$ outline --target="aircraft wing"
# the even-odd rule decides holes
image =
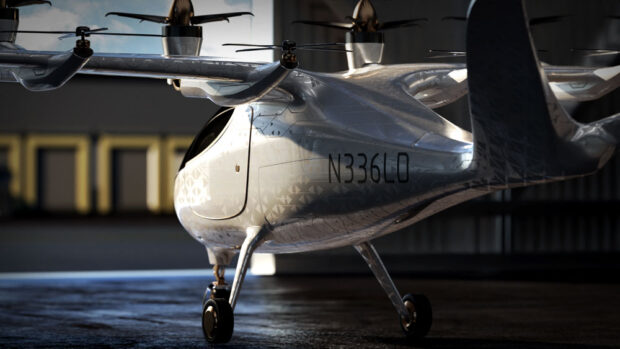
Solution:
[[[288,74],[291,70],[282,66],[279,62],[263,64],[220,60],[212,57],[200,57],[122,54],[93,54],[89,57],[76,57],[76,52],[43,52],[14,49],[0,49],[0,81],[20,82],[26,88],[33,91],[50,90],[61,87],[76,73],[82,74],[137,77],[175,80],[186,79],[208,82],[212,87],[205,95],[218,105],[231,106],[247,103],[261,98],[278,85]],[[67,64],[70,58],[72,64]]]

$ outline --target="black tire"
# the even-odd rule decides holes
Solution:
[[[401,327],[408,338],[418,339],[425,337],[428,333],[432,324],[432,309],[431,304],[427,297],[423,295],[417,295],[407,294],[403,297],[403,301],[408,309],[409,309],[411,320],[408,322],[401,318]]]
[[[202,326],[205,339],[210,343],[227,343],[232,337],[234,326],[234,317],[232,309],[227,299],[221,298],[209,299],[205,304],[202,316]]]

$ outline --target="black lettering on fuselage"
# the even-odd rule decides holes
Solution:
[[[388,177],[387,164],[387,153],[384,153],[383,165],[383,170],[385,183],[390,184],[392,184],[396,182],[392,179],[389,179]]]
[[[329,170],[329,182],[332,183],[332,177],[334,182],[348,184],[355,182],[362,184],[370,182],[390,184],[401,183],[408,183],[410,179],[410,158],[408,153],[404,152],[400,152],[395,154],[383,153],[365,154],[367,153],[357,153],[329,154]],[[388,167],[388,163],[392,163],[396,162],[396,173],[392,172],[393,167]],[[344,164],[345,174],[342,176],[342,167],[341,158],[345,158]],[[383,165],[381,168],[381,155],[383,158]],[[337,165],[335,160],[337,157]]]
[[[409,181],[409,157],[408,153],[400,152],[397,156],[397,177],[399,182],[401,183],[405,183]],[[401,158],[404,158],[405,168],[405,176],[403,179],[401,176]]]
[[[329,181],[331,184],[332,180],[332,168],[334,172],[339,184],[341,182],[340,171],[340,154],[338,154],[338,165],[337,169],[330,153],[329,156]]]

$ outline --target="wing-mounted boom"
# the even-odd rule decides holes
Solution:
[[[258,67],[250,72],[242,81],[208,80],[198,80],[194,79],[182,80],[179,87],[180,91],[185,97],[194,98],[207,98],[221,106],[235,106],[252,102],[258,100],[267,94],[280,84],[289,74],[290,69],[278,62]]]
[[[16,55],[14,50],[0,51],[0,66],[2,81],[17,81],[27,89],[33,91],[43,91],[52,90],[61,87],[81,69],[93,55],[93,51],[90,47],[90,42],[84,38],[90,33],[90,29],[86,27],[77,27],[75,35],[82,37],[76,41],[76,46],[72,51],[48,55],[27,54]]]
[[[545,180],[559,179],[591,173],[601,167],[612,155],[618,142],[620,117],[614,117],[586,125],[575,122],[562,108],[553,94],[541,67],[531,40],[527,18],[522,0],[476,0],[470,8],[467,32],[467,63],[469,75],[469,93],[474,142],[474,163],[482,181],[479,185],[516,185]]]
[[[43,91],[52,90],[61,87],[79,71],[89,59],[94,52],[87,47],[77,47],[72,51],[47,57],[43,60],[32,58],[36,63],[30,66],[19,66],[9,70],[17,81],[27,89],[31,91]]]

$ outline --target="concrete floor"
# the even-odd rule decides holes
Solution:
[[[402,292],[424,293],[431,299],[434,309],[434,323],[427,339],[418,343],[410,343],[402,336],[395,311],[372,277],[257,277],[249,276],[246,280],[236,311],[235,333],[229,347],[294,348],[313,347],[328,348],[349,347],[380,348],[384,347],[453,348],[599,348],[620,347],[620,284],[553,283],[505,281],[415,280],[402,278],[395,280]],[[141,347],[205,347],[200,326],[201,297],[208,280],[196,277],[169,277],[165,278],[144,278],[0,280],[0,347]]]

